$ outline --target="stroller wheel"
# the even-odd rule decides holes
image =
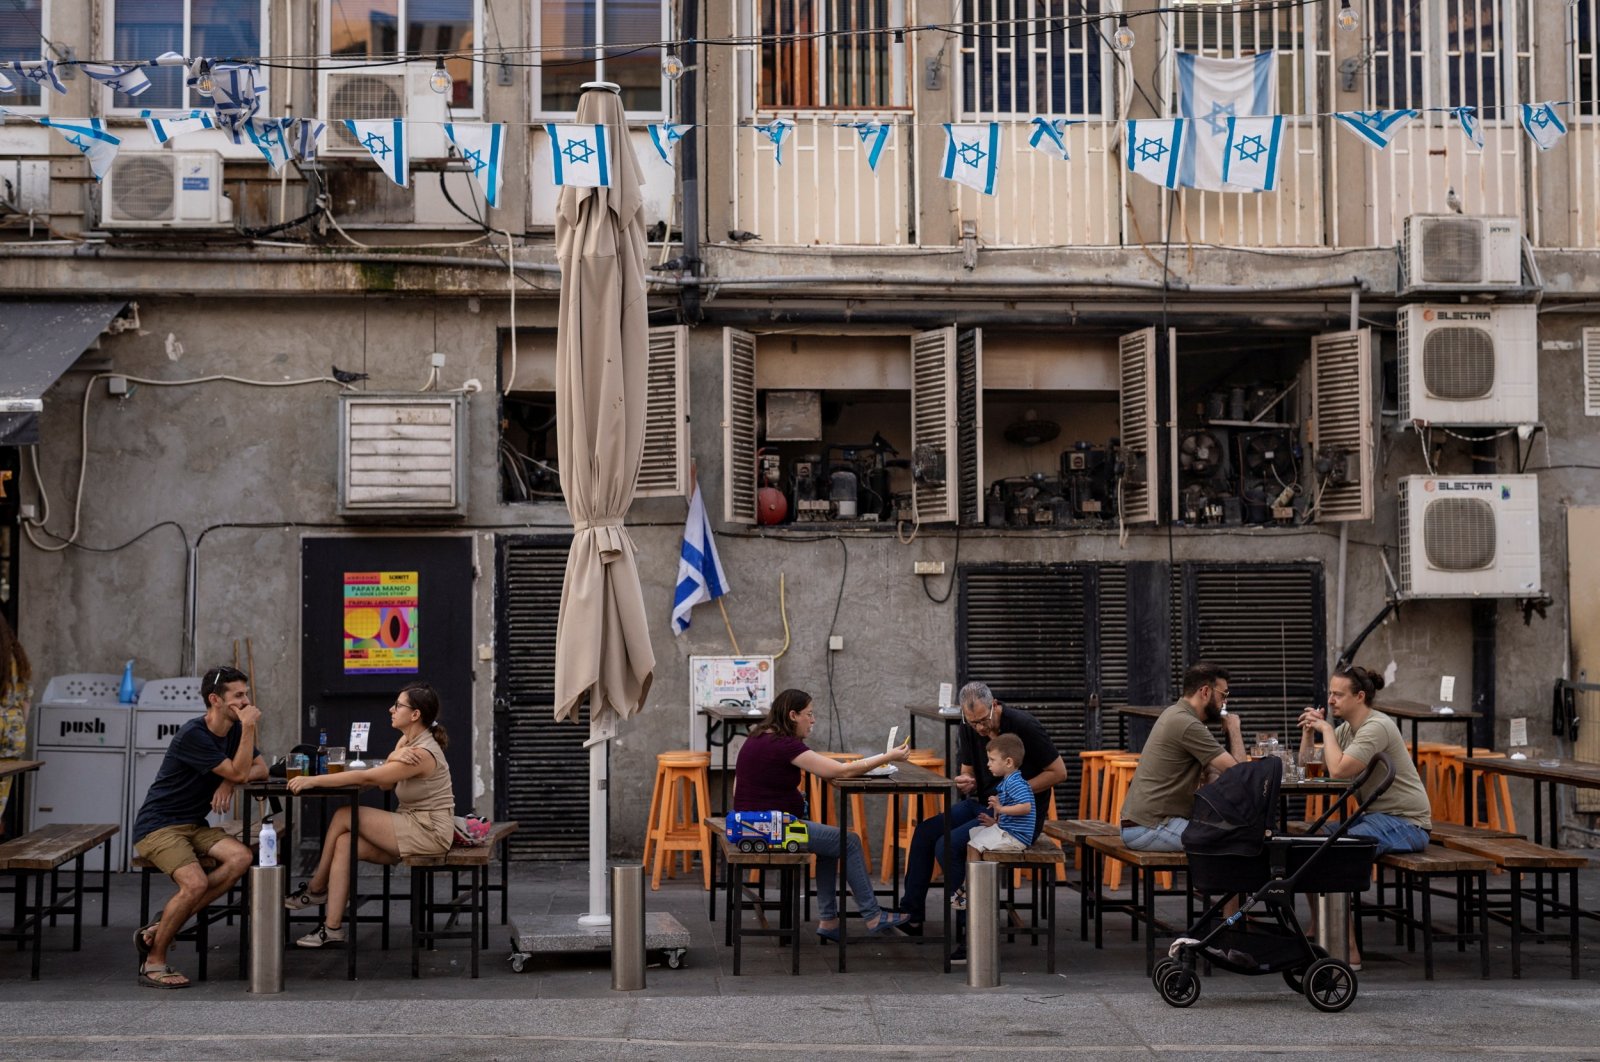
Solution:
[[[1152,982],[1159,992],[1164,977],[1169,969],[1178,968],[1180,964],[1169,958],[1161,960],[1155,965],[1152,976]]]
[[[1320,1011],[1335,1013],[1346,1009],[1355,999],[1358,988],[1356,975],[1345,962],[1330,958],[1323,958],[1313,963],[1307,969],[1304,976],[1304,993],[1311,1004]]]
[[[1304,986],[1303,971],[1292,969],[1284,969],[1281,974],[1285,983],[1294,993],[1303,994]]]
[[[1171,1006],[1179,1008],[1190,1007],[1200,997],[1200,982],[1198,976],[1176,965],[1167,970],[1157,986],[1162,999]]]

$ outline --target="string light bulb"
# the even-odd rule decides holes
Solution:
[[[446,69],[443,58],[436,58],[436,66],[429,78],[429,86],[435,93],[443,95],[449,92],[453,83],[452,77]]]
[[[1336,15],[1336,24],[1339,29],[1345,31],[1355,30],[1360,22],[1360,14],[1349,0],[1345,0]]]
[[[203,97],[212,97],[215,89],[215,84],[210,60],[202,58],[199,62],[198,74],[195,83],[196,91]]]
[[[662,74],[669,80],[675,82],[681,78],[685,72],[686,67],[681,58],[672,53],[665,53],[661,61]]]
[[[1119,16],[1118,26],[1112,37],[1112,44],[1115,50],[1124,53],[1130,52],[1134,46],[1136,39],[1134,31],[1128,24],[1126,16]]]

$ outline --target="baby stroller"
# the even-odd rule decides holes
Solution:
[[[1336,802],[1310,827],[1309,836],[1273,836],[1283,762],[1273,757],[1236,766],[1196,793],[1190,825],[1183,834],[1191,889],[1219,897],[1155,967],[1152,980],[1163,1000],[1173,1007],[1189,1007],[1200,997],[1198,962],[1243,975],[1281,974],[1286,984],[1320,1010],[1338,1013],[1350,1005],[1357,993],[1356,975],[1349,965],[1308,940],[1296,918],[1294,901],[1296,894],[1362,892],[1369,884],[1377,843],[1347,836],[1350,827],[1393,780],[1394,772],[1387,758],[1380,753],[1350,785],[1359,788],[1380,765],[1385,778],[1329,836],[1319,832],[1340,803]],[[1243,897],[1237,912],[1225,916],[1224,907],[1235,896]]]

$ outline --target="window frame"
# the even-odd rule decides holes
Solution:
[[[1037,115],[1086,121],[1104,121],[1113,118],[1116,110],[1118,65],[1104,33],[1095,32],[1095,37],[1099,42],[1099,82],[1097,108],[1078,112],[1060,108],[1047,108],[1037,102],[1044,94],[1030,52],[1023,62],[1031,69],[1025,81],[1030,101],[1028,105],[1008,111],[968,110],[965,105],[968,90],[969,66],[976,70],[983,65],[983,53],[957,40],[953,77],[957,111],[962,122],[1007,121],[1025,120]],[[1071,62],[1074,55],[1082,55],[1086,64],[1090,51],[1069,50],[1060,59],[1067,64],[1064,83],[1069,106],[1072,92]],[[958,19],[964,34],[971,21],[967,16],[976,0],[956,0]],[[1050,4],[1053,0],[1021,0],[1028,5],[1030,23],[1053,17],[1048,14],[1036,14],[1040,7]],[[1100,15],[1115,14],[1115,5],[1101,1]],[[1086,69],[1083,76],[1087,86],[1088,74]]]
[[[542,67],[536,65],[531,70],[529,104],[531,116],[535,122],[552,121],[572,121],[576,115],[576,110],[558,110],[546,108],[543,101]],[[674,96],[671,82],[663,72],[660,76],[662,107],[655,111],[629,111],[629,121],[672,121]],[[539,61],[543,44],[540,0],[532,0],[530,8],[531,40],[535,64]],[[604,47],[604,9],[609,0],[585,0],[594,9],[597,42],[590,48]],[[672,40],[672,0],[653,0],[659,4],[661,19],[660,40]],[[604,80],[604,59],[596,56],[594,76],[588,80]]]
[[[1494,17],[1461,32],[1459,44],[1452,50],[1449,33],[1451,14],[1475,0],[1418,0],[1423,19],[1419,32],[1421,99],[1396,100],[1392,88],[1408,75],[1412,57],[1409,37],[1390,27],[1390,40],[1400,42],[1406,50],[1397,54],[1392,46],[1379,51],[1374,44],[1363,78],[1364,105],[1368,109],[1395,109],[1408,107],[1426,111],[1442,107],[1475,106],[1482,127],[1515,126],[1519,120],[1509,105],[1526,101],[1523,83],[1531,74],[1523,65],[1523,51],[1531,51],[1535,45],[1526,35],[1534,17],[1530,0],[1494,0]],[[1482,70],[1477,71],[1478,96],[1471,100],[1453,98],[1451,87],[1454,78],[1466,79],[1465,58],[1483,53],[1467,50],[1473,35],[1482,36],[1494,33],[1492,71],[1494,83],[1492,96],[1484,92]],[[1379,5],[1387,5],[1389,18],[1402,6],[1399,0],[1365,0],[1363,26],[1377,27]],[[1379,95],[1385,76],[1389,79],[1388,96]],[[1577,47],[1574,35],[1573,55]]]
[[[137,117],[142,110],[151,109],[149,103],[117,92],[112,85],[97,85],[104,99],[104,113],[109,117]],[[270,22],[272,11],[271,0],[260,0],[261,20],[261,58],[272,56]],[[116,12],[117,0],[105,0],[105,32],[109,47],[116,37]],[[184,0],[183,52],[187,58],[198,58],[189,54],[192,29],[192,0]],[[186,100],[174,110],[190,109]],[[119,56],[115,58],[126,60],[136,57]],[[151,56],[138,58],[156,58]]]
[[[1592,124],[1600,121],[1600,0],[1578,0],[1567,9],[1570,17],[1569,28],[1570,51],[1567,57],[1570,83],[1567,97],[1574,102],[1568,113],[1569,124],[1580,122]],[[1587,28],[1589,32],[1586,52],[1580,39],[1581,28]],[[1589,81],[1589,91],[1586,97],[1582,91],[1585,73]]]
[[[19,104],[0,101],[0,106],[5,106],[10,112],[26,115],[45,115],[48,111],[46,100],[53,93],[41,86],[39,92],[39,101],[35,104]],[[40,5],[39,18],[42,37],[50,36],[50,17],[53,0],[39,0]],[[48,49],[43,39],[40,40],[39,58],[46,58]]]
[[[478,118],[484,114],[485,99],[484,95],[488,64],[474,61],[475,71],[473,86],[473,99],[468,107],[447,107],[451,118]],[[337,0],[318,0],[318,55],[331,56],[331,31],[332,23],[330,9]],[[319,98],[326,90],[326,78],[329,73],[356,69],[364,65],[363,61],[329,58],[319,60],[317,76]],[[405,48],[404,33],[400,35],[398,58],[405,61],[385,63],[377,68],[381,71],[402,73],[409,72],[410,64],[419,61],[410,58]],[[488,0],[470,0],[473,6],[473,40],[478,43],[483,41],[485,7]],[[396,0],[399,6],[398,23],[404,28],[409,0]],[[324,101],[320,99],[317,113],[321,114]],[[475,46],[481,52],[481,43]]]
[[[913,38],[907,33],[903,42],[890,42],[889,60],[888,103],[880,106],[842,106],[827,98],[827,50],[819,47],[816,65],[820,82],[818,94],[824,100],[813,106],[782,105],[762,98],[762,73],[764,59],[759,41],[750,46],[749,97],[751,113],[822,115],[830,114],[875,115],[909,112],[914,109],[911,63]],[[909,30],[913,24],[909,9],[914,0],[888,0],[888,25],[884,28]],[[752,37],[758,38],[762,32],[760,6],[763,0],[747,0],[741,7]],[[826,33],[827,0],[810,0],[819,5],[822,15],[817,28],[811,32]]]

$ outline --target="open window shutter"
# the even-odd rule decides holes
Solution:
[[[957,366],[957,413],[960,459],[960,523],[970,526],[981,526],[985,523],[984,502],[985,496],[982,446],[983,416],[982,337],[981,329],[958,331],[956,348]]]
[[[912,425],[913,469],[916,514],[920,523],[954,522],[957,518],[959,485],[956,395],[956,329],[950,327],[912,335]]]
[[[1159,505],[1155,389],[1156,332],[1153,327],[1122,336],[1119,341],[1120,399],[1120,435],[1123,469],[1120,487],[1119,511],[1124,524],[1157,522]]]
[[[1600,416],[1600,328],[1586,328],[1583,332],[1583,345],[1584,411],[1587,416]]]
[[[738,329],[724,328],[724,486],[725,518],[728,523],[756,524],[756,337]]]
[[[635,493],[638,497],[686,495],[688,489],[689,438],[687,410],[686,325],[650,328],[645,430],[642,462]]]
[[[1313,378],[1312,400],[1314,456],[1318,464],[1327,459],[1335,463],[1334,473],[1315,485],[1316,519],[1323,521],[1372,520],[1374,513],[1374,438],[1371,402],[1371,337],[1369,328],[1318,335],[1312,338]]]

